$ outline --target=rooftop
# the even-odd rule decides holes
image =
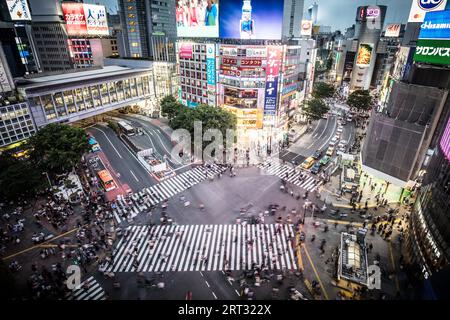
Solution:
[[[30,78],[16,78],[21,87],[27,89],[33,88],[46,87],[54,85],[59,85],[69,83],[74,83],[74,82],[91,80],[113,76],[117,76],[130,74],[142,71],[146,71],[148,69],[141,69],[131,68],[119,66],[107,66],[97,69],[82,70],[74,72],[46,75],[44,74],[41,76]]]

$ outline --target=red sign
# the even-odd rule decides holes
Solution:
[[[262,61],[259,59],[242,59],[240,65],[243,66],[251,66],[260,67],[262,65]]]
[[[192,45],[190,44],[181,44],[179,51],[179,57],[183,59],[192,59],[193,57],[193,52]]]
[[[62,3],[62,7],[64,18],[66,22],[66,27],[68,35],[83,35],[87,34],[87,28],[85,16],[84,11],[83,4],[77,3]]]
[[[229,65],[236,65],[237,63],[237,59],[233,58],[224,58],[226,57],[222,58],[222,64]]]

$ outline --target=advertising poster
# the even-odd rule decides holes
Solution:
[[[107,21],[106,10],[104,6],[78,3],[62,3],[62,7],[64,18],[66,22],[66,28],[68,35],[82,36],[91,35],[95,36],[98,35],[109,35],[109,30]]]
[[[373,44],[366,44],[362,43],[364,44],[360,44],[356,60],[356,65],[362,67],[366,67],[370,65],[373,49]]]
[[[393,38],[399,37],[400,34],[401,24],[388,24],[386,28],[385,35],[385,37],[395,37]]]
[[[176,0],[176,13],[177,35],[179,37],[204,37],[215,38],[219,37],[219,0]]]
[[[15,21],[26,20],[31,20],[31,13],[28,5],[27,0],[6,0],[7,5],[11,19],[11,20]]]
[[[413,0],[409,16],[408,22],[424,22],[425,14],[428,12],[443,10],[445,9],[448,0]]]
[[[281,65],[282,47],[278,46],[269,46],[268,49],[266,75],[265,97],[264,104],[264,115],[275,115],[276,113],[278,90],[278,85],[279,73]]]
[[[88,4],[83,4],[84,15],[86,18],[87,35],[109,35],[109,30],[108,26],[105,6]]]
[[[231,39],[272,39],[276,40],[281,39],[283,18],[284,0],[227,0],[221,1],[220,26],[220,37]]]
[[[206,46],[207,54],[206,58],[207,60],[207,66],[206,70],[207,74],[207,84],[210,85],[215,85],[216,81],[216,67],[215,62],[216,64],[215,55],[215,49],[213,44],[209,44]]]
[[[179,48],[179,57],[183,59],[192,59],[193,57],[193,48],[192,44],[181,44]]]
[[[77,3],[62,3],[62,7],[64,18],[66,22],[66,28],[68,35],[87,35],[87,30],[86,21],[84,13],[83,4]]]
[[[450,65],[450,40],[432,40],[418,39],[416,50],[414,56],[414,61],[434,64],[445,65]]]
[[[312,21],[310,20],[302,20],[301,25],[301,35],[304,36],[311,37],[312,35]]]
[[[426,13],[424,21],[421,26],[420,34],[419,35],[419,39],[450,39],[450,10],[441,11],[431,12]]]

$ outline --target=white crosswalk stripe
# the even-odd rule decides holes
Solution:
[[[127,238],[120,239],[113,254],[112,262],[105,270],[115,272],[144,272],[187,271],[248,270],[255,266],[279,270],[286,269],[291,270],[298,269],[295,245],[294,226],[282,224],[248,224],[246,225],[186,225],[170,226],[164,225],[150,226],[130,226]]]
[[[225,171],[225,167],[213,164],[212,164],[207,168],[203,166],[195,168],[175,176],[143,190],[133,194],[127,199],[122,195],[119,195],[112,209],[114,217],[119,223],[129,218],[134,218],[141,212],[148,210],[151,205],[155,205],[178,194],[195,185],[207,179]]]
[[[67,294],[66,297],[67,300],[104,300],[107,298],[105,292],[93,276],[92,276],[80,284],[80,286],[73,291]]]
[[[302,174],[301,170],[298,170],[287,165],[279,163],[274,161],[269,160],[257,166],[268,174],[277,176],[282,179],[308,191],[313,192],[318,189],[322,182],[309,175],[305,174],[303,179],[300,179]]]

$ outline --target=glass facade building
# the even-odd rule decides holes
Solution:
[[[35,133],[35,128],[27,103],[24,102],[11,105],[0,106],[0,147],[2,147],[19,141],[25,139],[29,137]]]

